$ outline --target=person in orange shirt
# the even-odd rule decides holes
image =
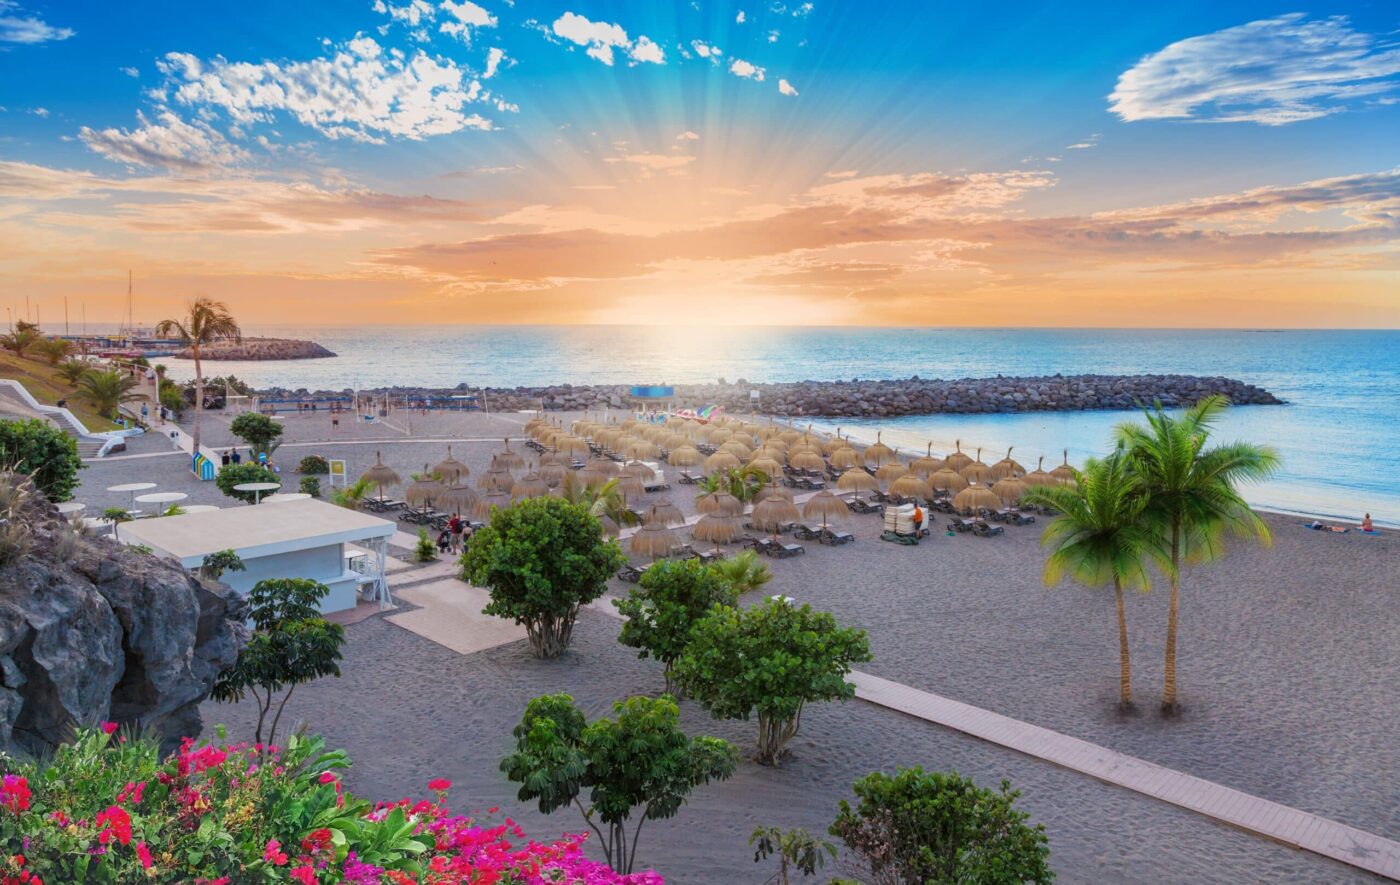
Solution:
[[[921,507],[916,504],[913,514],[913,519],[916,536],[920,534],[923,527],[924,513]]]

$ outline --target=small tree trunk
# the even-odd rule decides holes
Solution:
[[[796,724],[795,720],[773,718],[761,713],[758,717],[759,727],[759,738],[755,761],[763,765],[779,767],[788,741],[796,731]]]
[[[1115,587],[1120,653],[1120,709],[1125,710],[1131,709],[1132,705],[1129,648],[1129,644],[1125,613],[1125,608],[1121,580],[1115,578]]]
[[[561,619],[549,616],[526,622],[527,635],[533,651],[537,657],[548,659],[556,658],[568,647],[577,614],[577,606]]]
[[[1175,716],[1179,711],[1177,692],[1176,656],[1179,591],[1180,545],[1180,525],[1174,521],[1172,526],[1171,545],[1171,555],[1170,596],[1164,667],[1164,688],[1162,704],[1162,713],[1167,716]]]
[[[198,455],[201,439],[201,422],[203,407],[203,391],[202,368],[199,341],[192,341],[191,352],[195,367],[195,411],[191,434],[193,443],[194,455]]]

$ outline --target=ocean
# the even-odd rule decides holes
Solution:
[[[768,328],[360,326],[313,328],[248,328],[248,334],[314,339],[338,354],[336,358],[289,362],[225,362],[205,364],[209,374],[231,373],[253,385],[336,389],[398,385],[506,387],[566,383],[659,384],[727,380],[779,381],[921,377],[938,378],[1095,373],[1177,373],[1230,376],[1265,387],[1290,404],[1233,408],[1220,423],[1218,437],[1271,444],[1282,456],[1283,468],[1273,481],[1244,491],[1255,506],[1355,522],[1367,511],[1381,524],[1400,527],[1400,331],[1075,330],[874,328]],[[1044,455],[1048,470],[1068,448],[1071,462],[1107,451],[1113,426],[1135,416],[1124,411],[993,415],[940,415],[840,422],[843,431],[868,441],[881,429],[886,442],[908,451],[947,452],[959,438],[965,451],[983,447],[989,464],[1014,445],[1016,459],[1030,468]],[[193,375],[188,361],[164,359],[176,377]]]

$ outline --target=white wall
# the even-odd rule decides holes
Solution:
[[[355,605],[355,575],[345,568],[342,544],[335,544],[303,550],[244,559],[246,570],[242,572],[225,572],[221,579],[234,589],[246,594],[261,580],[276,578],[303,578],[315,580],[327,585],[332,590],[321,602],[321,611],[325,613],[351,608]]]

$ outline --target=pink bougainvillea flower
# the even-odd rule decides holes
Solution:
[[[428,785],[428,789],[434,792],[447,792],[452,786],[452,782],[447,779],[440,778],[429,781]]]
[[[98,813],[95,824],[99,827],[98,839],[100,844],[107,845],[114,837],[122,846],[130,843],[132,836],[130,815],[121,806],[113,805]]]
[[[137,842],[136,849],[136,853],[144,869],[150,869],[153,864],[153,859],[150,851],[145,842]]]
[[[276,866],[281,866],[286,864],[288,860],[288,856],[280,850],[281,845],[278,840],[272,839],[267,842],[263,855],[263,860]]]
[[[29,808],[31,793],[26,777],[12,774],[5,774],[0,785],[0,803],[17,815]]]
[[[111,735],[118,730],[119,727],[118,723],[114,722],[105,721],[100,724],[100,727],[104,734]]]

